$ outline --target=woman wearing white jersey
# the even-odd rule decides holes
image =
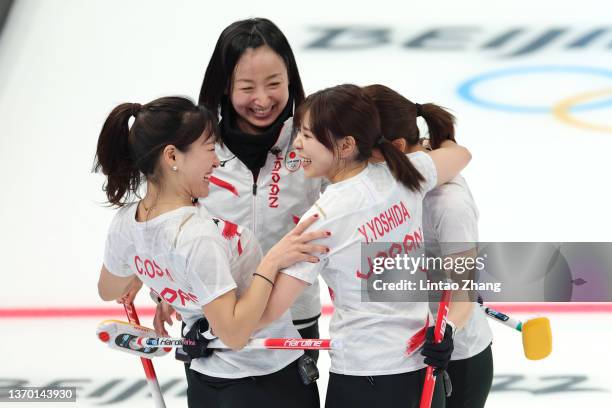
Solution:
[[[199,104],[220,115],[220,141],[216,150],[221,162],[211,182],[210,195],[201,203],[211,214],[244,226],[253,231],[265,253],[289,231],[293,228],[304,213],[319,197],[321,188],[320,179],[306,179],[300,170],[301,162],[293,146],[292,123],[293,110],[303,102],[305,96],[297,65],[291,47],[281,30],[268,19],[253,18],[232,23],[221,33],[206,70],[199,97]],[[303,338],[319,338],[318,321],[321,312],[320,289],[317,281],[292,304],[291,312],[294,324]],[[167,310],[162,313],[160,305],[155,327],[164,334],[163,320],[170,321]],[[306,352],[316,360],[319,351],[310,350]]]
[[[181,314],[188,328],[199,326],[205,316],[216,335],[235,350],[214,352],[206,358],[193,358],[189,371],[193,372],[188,385],[188,402],[191,407],[303,406],[311,408],[319,406],[316,387],[302,385],[295,364],[302,351],[240,350],[251,336],[263,312],[279,269],[298,261],[319,262],[312,254],[324,252],[327,248],[306,242],[326,235],[320,232],[302,234],[303,228],[299,225],[269,251],[263,259],[256,240],[250,231],[230,222],[210,216],[203,206],[193,202],[193,197],[207,197],[213,171],[220,165],[215,150],[217,131],[216,119],[208,110],[180,97],[159,98],[145,105],[125,103],[115,108],[106,120],[98,141],[96,170],[101,170],[107,177],[105,189],[110,204],[121,207],[110,225],[98,287],[101,299],[110,300],[122,297],[138,278]],[[255,334],[260,337],[293,337],[298,335],[288,312]],[[137,195],[141,182],[146,181],[147,193],[140,201],[130,202],[130,196]],[[135,118],[131,129],[128,124],[131,117]]]
[[[302,262],[286,269],[278,277],[262,323],[273,320],[287,309],[300,292],[321,275],[330,288],[335,309],[330,325],[331,337],[342,341],[343,348],[331,351],[331,370],[326,399],[326,407],[417,407],[421,395],[425,364],[422,357],[415,352],[423,343],[431,319],[427,302],[363,301],[363,285],[376,277],[370,270],[362,268],[360,256],[362,243],[399,243],[400,252],[416,256],[422,251],[422,201],[426,192],[456,176],[472,158],[467,150],[449,141],[430,155],[420,152],[409,159],[381,136],[380,123],[375,105],[358,86],[343,85],[321,91],[309,96],[296,113],[296,127],[298,134],[294,144],[303,160],[303,166],[306,177],[325,177],[330,183],[325,192],[306,215],[319,214],[319,219],[313,226],[331,231],[329,241],[330,252],[317,266]],[[368,164],[374,148],[380,149],[387,164]],[[447,331],[444,343],[447,349],[438,350],[430,344],[429,350],[447,355],[452,342]],[[438,388],[433,406],[442,406],[445,397]],[[433,365],[444,365],[447,361],[439,361],[429,360]]]
[[[447,370],[452,381],[453,389],[451,396],[447,398],[446,404],[447,408],[484,408],[491,387],[493,376],[493,362],[491,350],[492,334],[485,312],[476,303],[453,303],[449,318],[463,327],[454,334],[454,350]],[[466,181],[462,176],[458,175],[453,179],[431,191],[426,196],[423,205],[423,227],[427,256],[434,257],[465,256],[475,256],[476,247],[478,242],[478,210]],[[376,105],[380,116],[382,134],[400,150],[407,153],[418,152],[427,150],[419,143],[419,131],[416,121],[417,117],[422,117],[428,125],[430,148],[436,150],[445,139],[454,140],[454,117],[444,109],[434,104],[415,104],[391,89],[382,85],[372,85],[364,88]]]

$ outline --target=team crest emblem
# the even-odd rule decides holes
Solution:
[[[288,170],[292,172],[297,171],[300,167],[302,163],[301,159],[299,157],[295,151],[296,150],[292,150],[286,155],[285,160],[285,165]]]

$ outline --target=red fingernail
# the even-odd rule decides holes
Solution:
[[[325,250],[326,253],[329,253],[330,251],[329,247],[328,249],[327,247]]]
[[[331,232],[329,231],[327,231],[326,234],[326,236],[331,236]]]
[[[316,213],[312,216],[314,216],[314,218],[318,218],[319,217],[318,213]]]

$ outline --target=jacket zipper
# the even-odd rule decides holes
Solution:
[[[257,237],[259,233],[256,221],[257,221],[256,216],[257,194],[257,175],[256,177],[254,173],[253,175],[252,196],[253,197],[252,202],[252,218],[253,232]]]

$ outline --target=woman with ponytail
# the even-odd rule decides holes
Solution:
[[[371,264],[361,262],[361,244],[377,244],[376,249],[419,257],[422,232],[421,218],[423,197],[430,190],[456,176],[472,158],[467,150],[450,141],[444,141],[434,154],[417,153],[409,159],[382,135],[378,113],[372,100],[356,85],[342,85],[320,91],[308,97],[296,113],[294,125],[298,135],[293,144],[302,159],[305,177],[326,179],[331,184],[305,216],[317,214],[320,219],[312,226],[331,231],[328,241],[330,252],[316,265],[302,262],[283,270],[277,280],[262,321],[267,322],[284,313],[301,291],[321,275],[329,287],[334,307],[330,328],[331,337],[342,341],[342,349],[330,351],[331,367],[325,407],[418,407],[425,371],[426,363],[444,369],[446,358],[424,360],[417,351],[425,341],[425,333],[430,322],[428,302],[394,301],[393,294],[372,292],[372,284],[380,277]],[[443,350],[429,344],[427,351],[450,356],[452,341],[447,334]],[[387,164],[369,164],[375,149],[381,152]],[[438,387],[433,407],[443,406],[444,396]],[[414,241],[415,245],[401,244]]]
[[[307,218],[270,249],[264,258],[252,232],[233,223],[212,217],[194,198],[207,199],[212,175],[220,163],[215,151],[218,132],[215,115],[181,97],[165,97],[144,105],[125,103],[112,110],[98,139],[96,169],[106,176],[105,190],[109,203],[120,208],[110,226],[98,285],[99,295],[104,300],[119,299],[140,280],[181,314],[186,326],[188,338],[202,342],[200,333],[208,328],[233,350],[204,352],[198,347],[185,347],[192,359],[189,370],[197,374],[187,388],[189,407],[318,407],[318,396],[315,386],[304,387],[298,376],[296,362],[304,352],[280,350],[241,350],[254,332],[257,337],[299,337],[288,312],[256,332],[256,328],[280,270],[297,262],[319,262],[313,254],[324,253],[328,248],[308,242],[325,237],[325,231],[303,233],[317,218]],[[139,190],[146,183],[146,194],[140,199]]]
[[[493,362],[491,349],[492,333],[484,311],[474,303],[464,301],[452,302],[448,318],[459,328],[454,337],[454,350],[447,370],[452,381],[453,390],[446,402],[446,408],[484,408],[492,384],[493,374]],[[428,193],[423,202],[423,226],[427,256],[433,257],[475,257],[478,240],[478,210],[469,188],[464,178],[458,174],[456,177]],[[431,150],[436,151],[447,140],[454,140],[454,116],[441,107],[431,103],[420,105],[412,102],[393,90],[382,85],[372,85],[364,88],[365,93],[369,95],[376,105],[381,119],[381,129],[387,140],[406,153],[423,152],[427,149],[419,142],[420,138],[419,130],[416,123],[417,117],[423,117],[429,132],[428,142]],[[466,297],[465,293],[453,293],[453,298]]]

